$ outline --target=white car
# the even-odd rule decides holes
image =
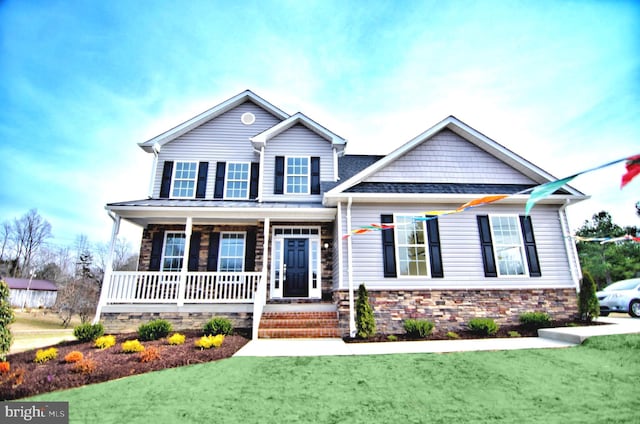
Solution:
[[[607,316],[611,312],[626,312],[633,317],[640,317],[640,278],[624,280],[611,284],[602,290],[597,292],[596,294],[600,307],[600,316]]]

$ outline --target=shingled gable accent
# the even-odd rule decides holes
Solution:
[[[555,180],[555,177],[496,142],[453,116],[449,116],[443,120],[371,165],[337,185],[325,194],[325,198],[337,197],[351,188],[361,183],[369,177],[381,170],[416,147],[434,136],[444,129],[448,129],[488,153],[540,184]],[[584,197],[583,193],[567,185],[563,188],[571,195]]]
[[[184,122],[177,126],[147,141],[137,144],[144,150],[149,153],[153,153],[155,144],[162,146],[208,121],[226,112],[247,101],[253,102],[275,116],[283,120],[289,119],[289,115],[280,109],[268,102],[249,90],[245,91]]]
[[[317,123],[303,114],[299,112],[276,125],[251,138],[254,148],[259,149],[266,144],[268,140],[287,130],[295,125],[300,124],[317,134],[331,143],[336,149],[338,153],[342,153],[346,145],[346,140]]]

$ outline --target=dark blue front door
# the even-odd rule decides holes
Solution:
[[[301,239],[296,238],[292,239],[285,239],[285,250],[284,254],[285,274],[285,279],[283,287],[284,291],[284,297],[308,297],[309,293],[309,283],[308,279],[309,265],[308,239]]]

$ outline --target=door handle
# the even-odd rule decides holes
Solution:
[[[283,281],[286,281],[287,277],[287,265],[285,264],[283,264]]]

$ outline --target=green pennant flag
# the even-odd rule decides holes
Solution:
[[[576,174],[569,177],[563,179],[550,182],[540,185],[534,188],[530,195],[525,207],[525,215],[528,216],[530,211],[535,204],[536,203],[552,194],[563,186],[567,184],[579,174]]]

